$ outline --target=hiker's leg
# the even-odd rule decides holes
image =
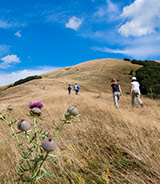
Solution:
[[[132,106],[133,108],[135,105],[135,100],[134,102],[135,98],[135,93],[136,92],[132,91],[132,96],[131,100]]]
[[[138,102],[141,106],[143,106],[143,102],[141,101],[140,96],[138,93],[136,97]]]
[[[117,93],[114,93],[113,95],[114,105],[118,108],[119,107],[118,102],[118,98]]]
[[[117,94],[117,98],[118,108],[119,106],[120,94],[120,92],[118,92]]]

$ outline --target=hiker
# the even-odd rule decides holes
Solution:
[[[72,91],[72,87],[71,84],[69,84],[67,90],[68,88],[68,91],[69,95],[70,95]]]
[[[136,97],[138,102],[141,106],[142,107],[143,107],[143,103],[140,98],[141,92],[140,91],[140,87],[139,89],[140,85],[138,81],[137,81],[136,77],[132,77],[131,84],[131,92],[130,93],[132,97],[131,101],[132,105],[133,108],[135,105],[135,97]]]
[[[122,91],[120,85],[121,84],[118,84],[116,79],[114,77],[111,81],[111,86],[113,95],[113,99],[115,107],[119,108],[119,104],[120,96],[122,95]]]
[[[75,95],[78,95],[80,87],[79,88],[79,84],[78,86],[77,83],[74,85]]]

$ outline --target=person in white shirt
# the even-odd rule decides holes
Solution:
[[[75,95],[78,95],[79,91],[80,88],[78,84],[77,83],[74,85]]]
[[[140,87],[139,81],[138,83],[136,77],[132,77],[131,88],[131,94],[132,98],[131,103],[132,101],[132,107],[136,106],[135,105],[135,97],[136,97],[139,104],[143,107],[143,103],[141,99],[140,98],[141,93],[140,90],[139,86]]]

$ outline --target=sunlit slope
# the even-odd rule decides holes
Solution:
[[[19,88],[24,88],[21,86],[29,86],[30,84],[39,87],[45,86],[50,86],[50,83],[53,87],[55,84],[64,88],[69,84],[70,82],[73,86],[76,82],[80,84],[81,89],[86,91],[105,92],[110,92],[110,81],[112,78],[116,78],[118,80],[122,87],[125,92],[128,92],[130,87],[130,81],[131,75],[129,75],[130,71],[133,70],[133,75],[135,70],[136,70],[141,66],[131,64],[130,62],[118,59],[101,59],[97,60],[94,60],[85,62],[74,66],[58,69],[54,71],[48,72],[42,75],[43,79],[39,80],[35,80],[22,85],[17,87],[8,89],[7,91],[14,90],[16,91]],[[3,91],[7,86],[1,86],[0,89],[1,90]],[[3,92],[3,94],[6,93],[7,92]],[[30,90],[32,89],[28,89],[26,90]],[[28,87],[23,87],[26,88]]]
[[[31,81],[21,85],[10,88],[0,92],[0,111],[7,115],[6,110],[8,105],[14,105],[13,118],[20,119],[25,119],[31,122],[28,112],[28,103],[33,100],[40,100],[45,104],[42,113],[43,120],[40,120],[38,124],[39,129],[48,131],[53,135],[55,131],[55,123],[60,124],[68,107],[72,105],[78,106],[80,114],[79,118],[75,123],[66,125],[57,139],[57,147],[55,154],[64,156],[70,161],[72,161],[72,165],[68,163],[63,158],[58,158],[58,163],[63,175],[59,175],[54,165],[49,166],[50,172],[57,176],[59,180],[57,184],[70,184],[73,179],[75,184],[79,184],[79,176],[85,181],[85,184],[103,184],[107,183],[101,177],[106,174],[107,168],[109,168],[109,176],[111,184],[159,184],[160,178],[160,124],[160,101],[143,98],[144,104],[144,108],[140,108],[137,103],[134,109],[131,107],[130,96],[126,94],[120,98],[120,109],[115,109],[113,103],[110,85],[110,79],[114,77],[118,78],[123,90],[126,92],[130,90],[130,75],[128,75],[131,69],[135,70],[138,66],[121,60],[117,60],[103,59],[105,60],[90,61],[71,67],[61,69],[44,74],[42,79]],[[13,137],[9,142],[5,142],[10,134],[7,126],[0,121],[1,128],[0,133],[0,182],[4,179],[5,183],[10,184],[15,183],[15,167],[20,157],[20,152]],[[79,83],[81,87],[80,94],[76,97],[73,92],[70,97],[67,92],[67,87],[68,83],[74,84],[75,82]],[[46,178],[40,182],[42,184],[47,183],[49,184],[57,182],[50,178]],[[99,97],[99,91],[103,93]]]
[[[49,72],[43,75],[43,77],[46,77],[52,79],[63,79],[64,82],[69,82],[73,84],[76,82],[80,83],[85,90],[103,92],[109,92],[110,90],[110,81],[113,77],[117,79],[120,83],[124,91],[129,91],[130,85],[130,78],[131,76],[129,74],[132,69],[134,71],[140,67],[141,66],[131,64],[130,62],[125,61],[117,59],[101,59],[99,60],[95,60],[82,63],[71,67],[67,67],[62,69],[57,70],[53,72]]]

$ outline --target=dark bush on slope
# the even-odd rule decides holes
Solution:
[[[136,76],[138,81],[139,81],[141,86],[141,90],[142,94],[144,94],[153,98],[160,98],[160,63],[154,62],[156,61],[152,61],[144,60],[146,61],[136,60],[135,60],[130,61],[134,64],[138,64],[144,66],[140,68],[136,71]]]
[[[30,76],[23,79],[21,79],[17,81],[12,85],[8,86],[11,87],[22,84],[35,79],[40,79],[43,77],[36,75],[34,76]]]

